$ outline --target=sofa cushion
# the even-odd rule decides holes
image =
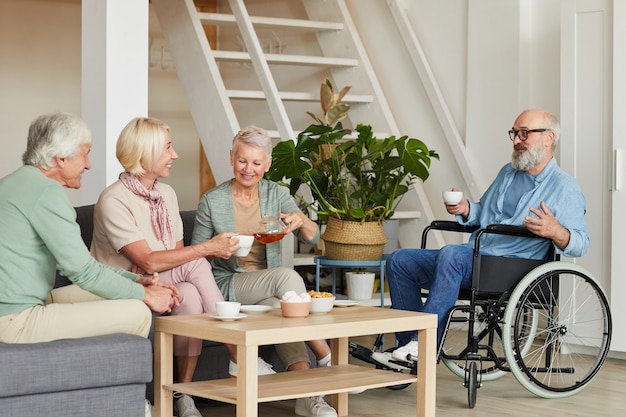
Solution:
[[[22,395],[43,393],[149,382],[152,378],[152,348],[149,340],[139,336],[124,334],[113,334],[101,336],[73,339],[65,339],[48,342],[27,344],[0,343],[0,355],[2,359],[2,372],[0,372],[0,398]]]
[[[184,246],[190,246],[194,227],[196,210],[190,210],[188,211],[181,211],[180,214],[183,224],[183,236]]]
[[[87,248],[90,248],[93,232],[93,222],[94,218],[95,204],[77,207],[75,208],[77,217],[75,221],[79,224],[81,231],[81,236]]]

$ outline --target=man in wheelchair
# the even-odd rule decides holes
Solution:
[[[502,168],[479,202],[470,202],[464,197],[457,205],[446,205],[447,212],[454,215],[461,225],[485,227],[494,224],[523,226],[536,235],[550,240],[530,239],[496,234],[481,238],[480,254],[536,259],[544,259],[552,244],[557,253],[570,257],[580,257],[587,251],[589,240],[585,218],[585,198],[576,180],[564,172],[558,165],[553,155],[559,136],[560,126],[557,118],[546,110],[524,110],[517,118],[508,134],[513,143],[512,161]],[[444,333],[448,313],[455,305],[460,289],[470,289],[472,281],[473,248],[476,231],[466,244],[445,246],[440,249],[400,249],[391,254],[386,260],[386,273],[389,284],[392,308],[438,314],[438,345]],[[372,359],[386,366],[397,361],[417,361],[417,332],[396,333],[396,339],[399,347],[391,352],[377,352],[372,354]],[[422,302],[422,290],[428,290],[426,301]]]

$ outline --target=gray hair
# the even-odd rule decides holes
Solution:
[[[543,120],[542,127],[551,130],[554,134],[554,141],[552,145],[552,149],[555,149],[560,138],[560,124],[559,120],[555,115],[550,112],[546,110],[540,109],[525,109],[520,115],[520,116],[525,113],[530,112],[540,113],[540,116]]]
[[[23,164],[36,166],[46,170],[50,169],[56,166],[53,158],[73,158],[83,144],[91,145],[92,141],[91,131],[85,122],[79,117],[66,113],[52,113],[37,117],[31,124],[28,131],[27,148],[22,157]]]
[[[557,117],[551,113],[546,111],[544,116],[546,125],[547,128],[551,129],[554,133],[554,138],[553,149],[555,148],[559,140],[560,136],[560,125],[559,121]]]
[[[232,151],[236,151],[241,144],[244,144],[255,147],[265,152],[268,158],[272,156],[272,150],[273,146],[272,141],[268,134],[264,129],[253,126],[249,126],[239,131],[232,140]]]

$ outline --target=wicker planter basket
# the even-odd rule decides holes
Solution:
[[[380,260],[383,254],[384,247],[387,242],[382,222],[378,221],[368,222],[359,222],[340,220],[335,218],[329,217],[327,223],[326,228],[321,237],[324,241],[325,253],[328,259],[337,260]]]

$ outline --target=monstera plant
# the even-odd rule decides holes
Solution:
[[[350,137],[351,131],[343,127],[342,122],[347,116],[350,106],[340,100],[350,91],[350,86],[345,87],[335,95],[331,81],[326,80],[321,85],[320,100],[323,113],[322,118],[308,112],[316,122],[299,133],[295,141],[282,141],[275,145],[272,154],[272,165],[266,177],[289,187],[291,194],[301,201],[323,221],[332,218],[350,221],[364,222],[385,220],[391,217],[401,198],[415,181],[428,179],[431,159],[439,159],[438,154],[427,147],[425,143],[415,138],[390,136],[385,138],[375,138],[370,125],[360,124],[356,125],[356,137]],[[310,191],[313,199],[308,198],[302,188],[303,183]]]
[[[392,216],[400,200],[414,182],[427,180],[432,159],[439,159],[438,154],[426,146],[421,140],[407,136],[376,138],[370,125],[358,124],[355,129],[356,136],[341,123],[347,116],[350,105],[341,101],[352,87],[345,87],[335,94],[334,87],[328,79],[321,84],[320,100],[323,113],[321,117],[308,113],[316,122],[298,134],[296,140],[282,141],[275,145],[272,154],[272,164],[265,177],[289,187],[290,193],[317,215],[318,220],[326,225],[322,236],[326,250],[326,256],[331,259],[366,260],[381,259],[386,241],[382,222]]]

